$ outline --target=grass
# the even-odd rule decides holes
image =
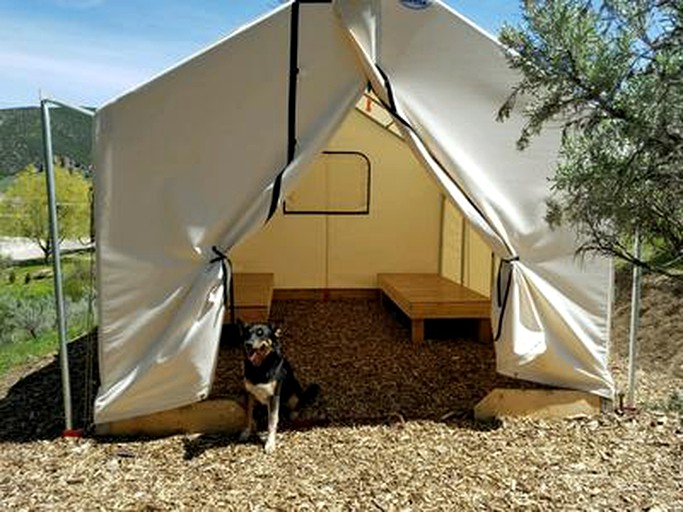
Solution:
[[[59,340],[56,330],[52,330],[42,334],[35,339],[28,339],[12,343],[0,344],[0,378],[13,368],[20,366],[33,359],[41,358],[51,353],[58,351],[59,347]],[[68,328],[67,337],[69,341],[73,341],[87,332],[88,328],[85,321],[81,321]]]
[[[18,267],[12,267],[0,272],[0,281],[2,284],[2,290],[17,297],[28,296],[38,297],[48,295],[53,293],[54,284],[52,278],[42,279],[30,279],[28,283],[26,281],[26,275],[33,276],[38,272],[52,267],[44,265],[34,264],[33,265]],[[12,283],[10,280],[10,275],[14,274],[14,279]]]
[[[674,412],[679,413],[683,415],[683,389],[671,393],[666,399],[645,404],[645,408],[652,410]],[[683,422],[683,417],[681,419]]]
[[[4,193],[10,185],[14,179],[14,175],[10,175],[8,176],[0,176],[0,194]]]
[[[46,333],[34,340],[28,340],[12,343],[8,343],[0,345],[0,377],[13,368],[22,365],[33,358],[40,358],[58,349],[58,337],[56,331],[51,331]]]
[[[0,292],[12,296],[17,299],[53,297],[54,290],[53,276],[38,279],[34,277],[47,269],[51,270],[53,266],[33,262],[28,264],[24,263],[0,270]],[[13,368],[24,364],[34,358],[39,358],[58,350],[59,344],[56,328],[41,332],[35,339],[27,335],[22,339],[0,343],[0,376],[4,375]],[[82,314],[75,318],[67,318],[67,325],[68,329],[67,338],[72,340],[87,332],[89,327]],[[85,254],[73,254],[63,257],[62,262],[62,269],[66,282],[64,286],[68,286],[68,277],[79,262],[88,262],[89,255]],[[26,275],[32,276],[26,281]]]
[[[54,294],[54,285],[52,277],[40,279],[34,279],[35,275],[44,270],[52,270],[52,264],[37,263],[33,262],[29,264],[22,264],[13,266],[0,271],[0,290],[4,292],[8,292],[18,298],[27,296],[38,297]],[[70,254],[62,257],[61,262],[62,275],[67,278],[73,270],[78,261],[88,262],[88,254]],[[10,283],[10,275],[14,273],[14,281]],[[32,277],[27,284],[26,280],[27,274]]]

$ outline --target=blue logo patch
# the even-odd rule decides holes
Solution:
[[[408,8],[416,10],[420,10],[425,9],[431,6],[434,0],[399,0],[402,5]]]

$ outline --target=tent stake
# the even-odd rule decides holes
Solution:
[[[631,408],[635,407],[636,365],[637,367],[637,337],[639,325],[640,304],[641,294],[641,284],[642,270],[640,266],[633,265],[631,309],[629,343],[628,389],[627,400],[627,407]],[[637,229],[635,234],[634,251],[636,259],[640,260],[642,247],[639,229]]]

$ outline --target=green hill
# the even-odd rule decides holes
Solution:
[[[13,174],[32,163],[39,167],[43,162],[42,130],[41,126],[40,111],[39,107],[26,107],[24,108],[0,109],[0,183],[3,177]],[[88,168],[92,163],[91,149],[92,145],[92,119],[79,113],[63,108],[52,108],[51,115],[53,150],[55,155],[68,158],[78,165]]]

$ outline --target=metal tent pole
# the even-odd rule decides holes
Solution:
[[[66,321],[62,283],[60,247],[56,201],[53,155],[49,107],[49,101],[41,98],[40,102],[41,108],[46,180],[47,184],[48,204],[50,223],[50,234],[53,254],[54,286],[57,314],[58,333],[60,345],[60,358],[66,433],[73,430],[73,423],[70,380],[67,347]]]
[[[609,277],[608,302],[608,306],[606,322],[606,332],[607,336],[606,343],[606,357],[605,364],[607,364],[612,356],[613,344],[612,334],[613,328],[614,311],[615,303],[615,288],[616,284],[615,267],[615,262],[614,258],[610,258],[609,265]],[[616,406],[618,398],[616,386],[612,398],[612,404]]]
[[[633,268],[632,285],[631,311],[629,341],[628,389],[626,406],[632,409],[635,405],[635,396],[637,357],[637,337],[639,325],[641,290],[641,284],[642,270],[640,266],[634,264]],[[636,259],[641,260],[642,247],[639,228],[635,232],[634,253]]]

